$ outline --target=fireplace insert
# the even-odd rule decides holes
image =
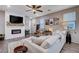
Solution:
[[[11,29],[11,34],[20,34],[21,33],[21,29],[13,29],[12,31]]]

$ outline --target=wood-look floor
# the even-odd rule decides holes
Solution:
[[[79,53],[79,44],[73,43],[69,44],[65,44],[61,52],[62,53]]]

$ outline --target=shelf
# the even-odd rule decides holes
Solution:
[[[19,24],[15,23],[11,23],[7,22],[7,26],[24,26],[24,24],[22,23]]]

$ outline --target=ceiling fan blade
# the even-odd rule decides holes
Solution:
[[[32,8],[35,8],[36,6],[37,5],[32,5]]]
[[[41,10],[37,10],[35,11],[44,12]]]
[[[31,6],[27,5],[26,4],[27,7],[32,8]]]
[[[40,4],[39,6],[35,7],[37,8],[41,8]]]

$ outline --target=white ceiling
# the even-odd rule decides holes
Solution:
[[[42,13],[38,12],[35,14],[32,13],[32,11],[27,12],[25,11],[31,9],[24,5],[11,5],[8,7],[5,5],[0,5],[0,10],[5,11],[7,10],[12,11],[16,11],[23,14],[23,13],[27,15],[25,16],[32,17],[37,17],[45,15],[51,13],[55,12],[69,8],[76,6],[77,5],[42,5],[42,7],[40,9],[44,11]],[[51,11],[48,11],[49,10]]]

